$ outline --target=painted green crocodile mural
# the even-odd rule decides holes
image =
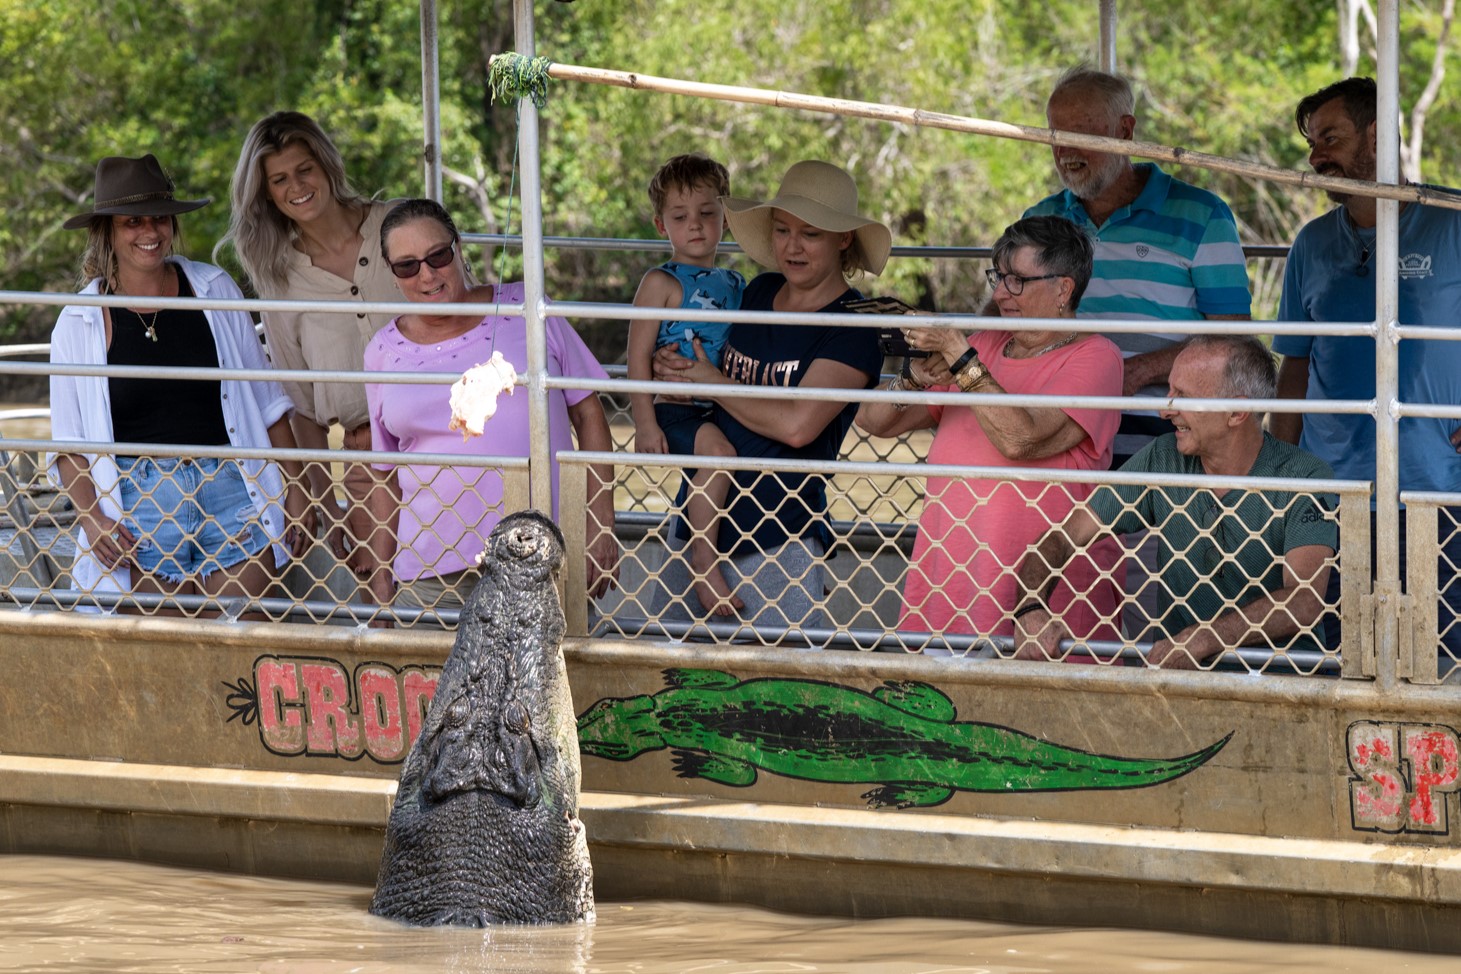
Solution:
[[[889,682],[871,692],[820,681],[783,678],[740,679],[726,672],[695,669],[666,669],[666,688],[655,694],[596,700],[577,720],[582,754],[625,762],[652,750],[671,749],[679,777],[699,777],[728,786],[747,787],[756,781],[758,769],[788,777],[819,782],[881,785],[861,795],[872,807],[929,807],[945,803],[956,792],[1017,792],[1140,788],[1173,780],[1202,765],[1223,748],[1233,734],[1190,754],[1168,759],[1135,759],[1097,754],[1046,742],[1012,729],[983,723],[956,720],[955,704],[937,688],[920,682]]]

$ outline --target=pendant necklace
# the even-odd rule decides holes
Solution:
[[[136,316],[139,322],[143,325],[145,334],[148,339],[155,343],[160,341],[155,327],[162,309],[158,309],[152,313],[151,322],[146,321],[142,313],[129,308],[127,310]],[[117,284],[113,289],[115,294],[123,294],[127,293]]]
[[[1069,344],[1076,340],[1080,333],[1073,332],[1064,338],[1052,343],[1025,357],[1034,358]],[[1003,357],[1008,358],[1014,358],[1011,353],[1016,344],[1015,337],[1011,336],[1003,351]]]
[[[155,343],[159,340],[155,328],[161,308],[153,313],[151,322],[145,322],[140,312],[132,312],[138,316],[139,321],[143,321],[146,337]]]

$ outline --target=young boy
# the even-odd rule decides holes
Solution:
[[[656,172],[648,188],[656,229],[671,241],[671,260],[645,273],[632,303],[657,310],[689,308],[738,309],[746,282],[739,273],[715,266],[717,248],[724,232],[724,212],[719,198],[729,194],[728,173],[724,166],[698,153],[673,157]],[[630,396],[636,432],[636,452],[732,457],[736,452],[712,419],[712,404],[640,393]],[[696,598],[708,613],[726,617],[745,606],[731,591],[719,567],[715,541],[731,478],[715,471],[698,470],[692,478],[684,516],[691,530],[690,555]],[[710,362],[718,367],[729,328],[729,322],[678,322],[660,315],[653,319],[637,319],[630,323],[627,359],[631,380],[652,380],[652,358],[658,346],[676,344],[685,357],[696,358],[696,339]]]

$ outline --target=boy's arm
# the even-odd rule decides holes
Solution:
[[[634,381],[649,381],[653,379],[652,361],[663,313],[652,319],[635,319],[630,322],[627,358],[629,378]],[[654,415],[653,396],[648,393],[630,393],[631,413],[636,430],[635,452],[652,453],[667,453],[667,445]],[[682,286],[673,276],[655,268],[645,273],[633,300],[635,306],[662,310],[680,307],[682,297]]]

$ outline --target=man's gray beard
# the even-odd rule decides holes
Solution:
[[[1074,185],[1068,173],[1057,166],[1057,174],[1064,187],[1080,199],[1093,199],[1100,196],[1120,178],[1123,169],[1128,161],[1127,157],[1107,156],[1107,161],[1099,167],[1088,165],[1083,176],[1079,181],[1084,185]]]

